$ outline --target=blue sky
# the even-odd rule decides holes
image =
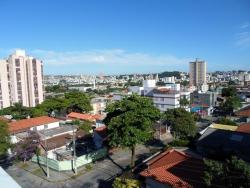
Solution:
[[[28,54],[44,60],[44,73],[49,74],[97,74],[102,73],[107,74],[130,73],[147,73],[177,70],[188,71],[188,62],[198,57],[207,60],[208,71],[242,69],[250,70],[250,0],[97,0],[1,0],[0,5],[0,58],[4,58],[14,49],[20,48],[26,50]]]

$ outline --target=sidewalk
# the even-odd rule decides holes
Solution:
[[[78,169],[78,175],[74,175],[73,171],[58,172],[50,169],[50,178],[46,177],[46,166],[39,167],[38,164],[31,162],[27,162],[26,164],[20,163],[17,165],[10,166],[6,171],[24,188],[31,188],[35,187],[44,188],[50,187],[54,188],[61,188],[72,187],[76,188],[93,187],[110,187],[111,180],[118,175],[122,173],[125,168],[130,164],[131,152],[127,149],[122,150],[120,149],[110,156],[110,158],[105,158],[104,160],[98,161],[92,165],[92,169],[86,169],[86,165]],[[144,146],[138,146],[136,149],[136,154],[137,158],[149,153],[149,149]]]

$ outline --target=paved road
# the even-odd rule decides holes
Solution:
[[[72,188],[70,187],[79,188],[86,188],[90,187],[93,188],[110,187],[113,178],[122,172],[125,167],[130,164],[130,153],[127,149],[118,151],[109,158],[107,158],[101,161],[97,162],[93,165],[93,169],[87,172],[86,171],[81,175],[74,178],[70,178],[64,173],[59,173],[51,170],[51,176],[50,180],[51,182],[47,181],[45,176],[42,178],[27,171],[21,168],[16,165],[11,166],[5,170],[24,188],[31,188],[35,187],[44,188]],[[148,154],[150,150],[142,146],[138,146],[136,152],[137,158],[144,154]],[[65,181],[52,181],[57,179],[59,179],[65,178]]]

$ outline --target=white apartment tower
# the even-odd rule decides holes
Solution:
[[[190,62],[189,65],[189,80],[190,86],[202,87],[201,86],[201,85],[206,84],[206,62],[198,59],[197,58],[194,62]]]
[[[44,99],[43,88],[43,68],[42,61],[32,57],[26,55],[24,50],[16,50],[15,53],[11,54],[8,59],[4,60],[0,60],[0,109],[13,105],[15,103],[22,103],[23,106],[32,107],[36,106],[36,105],[41,103]]]

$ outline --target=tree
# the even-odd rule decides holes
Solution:
[[[0,115],[11,115],[13,119],[17,119],[17,120],[21,119],[25,119],[29,116],[31,116],[31,108],[25,107],[21,105],[23,104],[19,103],[14,103],[14,105],[3,109],[1,110],[0,111]]]
[[[189,85],[189,81],[185,80],[180,83],[180,84],[185,87]]]
[[[7,122],[0,120],[0,156],[5,155],[8,149],[9,149],[11,144],[10,143],[9,133],[8,130],[8,126]]]
[[[230,160],[226,160],[224,163],[216,161],[210,160],[205,160],[205,167],[204,180],[207,185],[210,186],[213,184],[219,185],[231,188],[237,187],[241,188],[245,188],[250,187],[250,165],[234,156]]]
[[[87,120],[79,121],[81,120],[75,120],[71,122],[73,123],[71,124],[76,125],[87,134],[93,129],[92,127],[93,123]]]
[[[222,96],[225,97],[232,97],[237,95],[237,91],[235,87],[230,87],[232,86],[225,88],[222,89]]]
[[[190,136],[194,136],[196,133],[196,128],[195,124],[194,117],[191,113],[182,108],[178,108],[174,109],[171,109],[163,113],[163,122],[167,123],[167,125],[171,127],[171,129],[174,133],[174,137],[179,138],[183,138],[185,139]]]
[[[180,101],[180,105],[181,107],[185,107],[189,105],[190,103],[190,101],[186,98],[181,98]]]
[[[14,151],[16,158],[23,161],[24,162],[32,158],[37,152],[40,141],[40,136],[36,133],[38,132],[30,131],[28,132],[28,136],[21,141],[16,144],[15,143]]]
[[[73,91],[71,92],[65,93],[65,97],[67,109],[67,111],[80,112],[88,112],[92,110],[92,108],[90,104],[90,99],[86,94],[79,91]]]
[[[107,125],[108,129],[109,145],[117,147],[125,147],[130,148],[132,153],[131,158],[131,166],[134,167],[135,155],[135,145],[143,143],[152,138],[153,132],[153,125],[156,120],[158,120],[160,113],[158,109],[154,107],[153,102],[149,98],[143,97],[136,95],[132,95],[124,98],[120,101],[118,101],[109,105],[106,110],[108,112],[107,116],[104,120],[104,123]]]
[[[140,188],[140,183],[139,181],[134,179],[120,178],[115,178],[115,179],[112,185],[113,188]]]
[[[230,114],[230,115],[232,114],[234,110],[236,110],[241,107],[241,103],[240,99],[237,95],[237,91],[235,87],[229,86],[231,87],[225,88],[223,88],[222,91],[222,96],[227,98],[226,99],[225,102],[221,103],[221,108],[226,114]]]
[[[234,96],[230,97],[228,97],[225,102],[222,103],[221,107],[223,111],[227,114],[230,114],[231,115],[234,111],[235,110],[239,109],[241,106],[241,102],[239,98],[240,97]]]
[[[238,125],[233,121],[224,117],[222,118],[220,118],[217,122],[217,123],[225,125],[229,125],[236,126]]]
[[[66,111],[67,106],[66,101],[64,98],[57,97],[53,97],[49,99],[47,99],[41,104],[36,107],[36,110],[33,110],[34,115],[38,115],[39,116],[41,114],[49,114],[53,111],[55,111],[59,113],[63,112],[61,111]]]

